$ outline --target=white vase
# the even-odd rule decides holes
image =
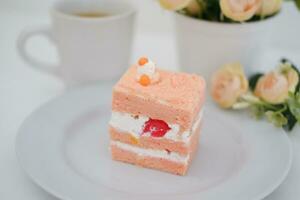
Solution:
[[[273,22],[277,17],[272,17],[261,21],[238,24],[239,23],[219,23],[196,19],[176,13],[174,13],[177,45],[179,62],[181,70],[189,72],[201,74],[205,78],[209,80],[213,72],[226,63],[238,61],[244,65],[246,74],[257,72],[261,66],[253,66],[254,61],[258,58],[263,46],[267,45],[268,41],[272,35],[272,31],[271,26]]]

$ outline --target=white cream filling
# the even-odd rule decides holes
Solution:
[[[142,132],[143,126],[149,119],[148,117],[139,115],[140,116],[136,117],[130,114],[126,113],[116,112],[112,112],[110,123],[110,125],[120,131],[129,133],[138,138],[141,134]],[[186,143],[188,143],[190,139],[191,134],[195,131],[201,121],[203,113],[203,108],[199,113],[197,119],[190,130],[186,131],[181,134],[179,134],[180,129],[180,125],[178,124],[169,124],[167,125],[171,128],[164,136],[164,137],[175,141],[182,141]]]
[[[182,134],[179,134],[180,128],[181,127],[177,124],[170,124],[169,126],[171,129],[166,133],[164,137],[165,137],[172,140],[177,141],[184,141],[182,142],[188,143],[192,134],[196,129],[201,121],[203,114],[203,108],[199,113],[197,117],[197,119],[194,123],[191,129],[191,130],[184,131]]]
[[[146,149],[141,148],[127,144],[117,141],[111,141],[111,145],[114,145],[121,149],[135,153],[139,155],[140,156],[146,156],[158,158],[161,158],[169,160],[176,162],[185,163],[185,164],[187,163],[189,159],[189,155],[185,156],[183,156],[177,153],[173,152],[168,152],[164,150]]]
[[[137,137],[139,137],[142,131],[143,126],[145,122],[149,120],[149,118],[148,117],[140,116],[137,118],[131,114],[118,112],[112,112],[111,117],[109,124],[113,127],[121,131],[130,133],[131,134]]]

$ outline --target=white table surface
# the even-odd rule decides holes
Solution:
[[[48,194],[32,183],[19,166],[15,155],[14,144],[16,134],[19,126],[26,117],[34,110],[42,104],[64,91],[63,84],[55,78],[35,71],[27,66],[16,53],[15,41],[19,32],[28,25],[43,24],[49,21],[47,15],[36,12],[25,10],[20,5],[17,9],[9,3],[0,0],[0,109],[0,200],[55,200],[56,198]],[[137,58],[140,55],[148,55],[158,61],[165,68],[176,69],[177,65],[173,33],[166,31],[156,31],[152,33],[145,31],[139,28],[134,48],[133,58]],[[292,19],[290,24],[283,23],[281,28],[274,28],[274,32],[278,32],[277,38],[287,37],[286,41],[278,40],[274,47],[263,56],[265,64],[272,63],[284,55],[288,55],[300,65],[300,45],[299,41],[300,29],[299,20],[300,13],[296,13],[292,8],[288,8],[284,13]],[[294,152],[294,161],[290,172],[287,178],[279,188],[265,199],[268,200],[295,200],[300,199],[300,129],[290,134]],[[46,59],[53,59],[55,56],[53,49],[47,48],[47,43],[44,40],[32,42],[32,52]],[[280,34],[286,32],[289,27],[293,27],[285,35]],[[22,5],[30,7],[23,2]]]

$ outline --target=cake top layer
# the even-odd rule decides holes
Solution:
[[[172,72],[164,70],[156,69],[157,74],[159,75],[157,79],[153,83],[145,85],[137,81],[137,77],[139,65],[134,65],[128,69],[115,86],[114,90],[120,91],[124,91],[132,95],[136,95],[146,99],[156,100],[160,103],[169,105],[177,109],[190,110],[194,109],[198,110],[200,105],[199,104],[204,101],[205,86],[205,82],[203,78],[195,74],[190,74],[178,72]]]

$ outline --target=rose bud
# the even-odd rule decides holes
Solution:
[[[222,107],[224,108],[228,108],[232,106],[237,101],[239,97],[247,92],[248,88],[248,82],[244,74],[243,68],[242,68],[241,64],[237,63],[233,63],[225,65],[221,68],[213,75],[212,80],[211,94],[213,99]]]
[[[174,11],[183,9],[187,7],[192,1],[197,1],[195,0],[159,0],[160,5],[165,9],[169,10],[173,10]]]
[[[235,21],[239,21],[240,22],[248,20],[253,17],[259,8],[260,8],[262,0],[220,0],[220,6],[223,14],[227,17]]]
[[[259,79],[255,88],[254,94],[258,97],[259,97],[265,101],[274,104],[279,104],[284,102],[288,96],[289,88],[288,80],[287,79],[284,75],[277,72],[271,72],[267,74],[259,78]]]
[[[194,16],[199,15],[202,13],[203,7],[203,3],[199,3],[202,1],[193,0],[187,5],[186,9],[188,13],[189,14]]]
[[[292,68],[291,68],[286,72],[285,76],[286,75],[288,82],[289,91],[293,93],[294,91],[295,93],[295,90],[299,82],[299,76],[297,71],[296,71]]]
[[[282,0],[262,0],[261,6],[260,7],[256,13],[257,15],[262,16],[268,16],[274,14],[280,10],[282,5]]]

